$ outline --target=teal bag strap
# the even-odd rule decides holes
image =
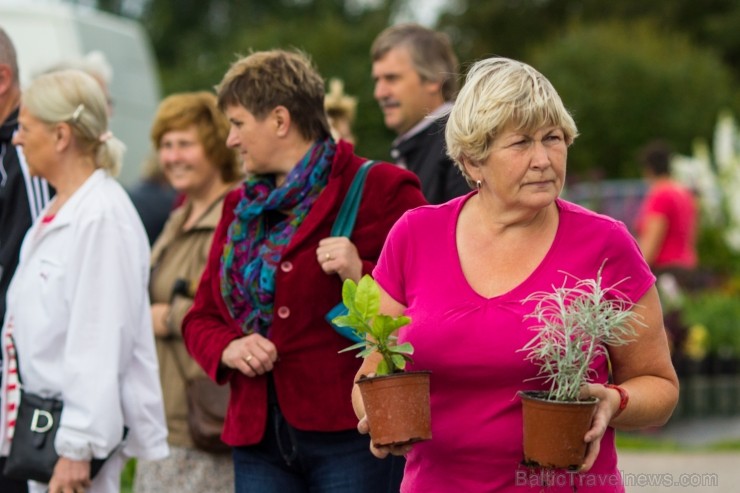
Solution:
[[[331,231],[331,236],[336,237],[341,236],[350,237],[352,233],[356,219],[363,192],[364,184],[367,174],[370,169],[376,162],[369,159],[359,168],[343,201],[338,214]]]

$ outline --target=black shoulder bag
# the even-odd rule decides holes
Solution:
[[[54,446],[54,441],[60,422],[63,405],[61,400],[53,398],[45,398],[24,390],[20,373],[20,367],[18,365],[18,378],[20,386],[20,402],[10,450],[3,472],[5,476],[19,480],[32,480],[47,484],[52,476],[55,465],[59,458]],[[123,444],[128,431],[125,427],[122,442],[104,459],[91,459],[90,479],[94,478],[100,470],[107,459],[111,457]],[[16,362],[18,362],[17,351],[16,352]]]

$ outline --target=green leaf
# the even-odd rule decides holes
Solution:
[[[395,367],[400,370],[404,370],[406,365],[406,360],[402,355],[398,354],[391,354],[391,359]]]
[[[367,357],[376,351],[376,347],[374,345],[370,345],[358,354],[358,357],[366,358]],[[366,343],[362,343],[360,344],[364,344]]]
[[[388,366],[384,358],[379,363],[376,370],[376,375],[379,376],[383,375],[387,375],[390,373],[389,370]]]
[[[342,353],[351,351],[363,348],[366,346],[366,342],[362,341],[345,348],[339,351],[338,352],[338,353]]]
[[[356,314],[352,313],[346,315],[342,315],[334,318],[332,321],[335,325],[342,327],[350,327],[361,336],[366,333],[366,326],[363,320],[359,318]]]
[[[341,315],[332,319],[332,323],[338,326],[343,327],[354,327],[357,318],[350,315]]]
[[[409,324],[412,320],[408,317],[403,315],[393,318],[391,318],[391,322],[392,330],[394,331],[404,326]]]
[[[344,282],[342,288],[342,297],[344,305],[347,307],[350,313],[354,313],[354,308],[357,286],[353,280],[348,278]]]
[[[371,326],[372,332],[373,337],[378,341],[383,341],[387,340],[391,332],[388,332],[388,320],[391,318],[387,315],[383,314],[378,314],[373,318]]]
[[[393,349],[392,349],[394,353],[400,353],[410,355],[414,354],[414,349],[411,343],[409,342],[405,342],[405,343],[393,347]]]
[[[378,314],[380,305],[380,291],[375,281],[368,275],[364,275],[357,286],[357,288],[354,299],[354,306],[359,316],[365,320],[369,320],[373,318]]]

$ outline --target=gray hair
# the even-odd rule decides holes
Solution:
[[[410,55],[415,69],[423,81],[437,82],[441,83],[441,90],[445,101],[453,101],[458,91],[458,61],[448,36],[443,33],[432,30],[417,24],[399,24],[390,27],[381,32],[374,41],[371,47],[371,58],[373,62],[383,58],[391,49],[405,48]]]
[[[19,83],[19,79],[17,59],[17,54],[13,43],[5,30],[0,27],[0,64],[4,64],[9,66],[13,75],[13,83],[18,86]]]

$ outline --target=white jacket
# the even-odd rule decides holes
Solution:
[[[9,287],[3,337],[8,324],[12,323],[21,378],[25,389],[45,397],[59,397],[64,406],[55,445],[59,455],[78,460],[106,457],[121,440],[124,425],[130,429],[124,455],[157,460],[168,455],[167,436],[152,328],[148,293],[149,265],[149,246],[142,223],[123,188],[103,170],[97,170],[65,203],[50,223],[42,224],[43,213],[26,235],[21,249],[19,266]],[[0,413],[0,434],[3,455],[7,455],[9,444],[6,434],[6,412],[4,404]]]

